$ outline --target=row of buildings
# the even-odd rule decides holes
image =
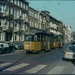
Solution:
[[[71,35],[70,28],[71,27],[64,25],[64,24],[63,22],[58,20],[51,16],[49,11],[44,10],[38,11],[33,8],[29,6],[29,2],[25,0],[3,0],[5,1],[0,0],[0,41],[13,41],[11,42],[18,41],[24,41],[24,37],[25,31],[26,30],[30,27],[43,30],[49,32],[51,32],[55,34],[59,34],[63,35],[65,39],[68,38],[70,39],[70,33]]]

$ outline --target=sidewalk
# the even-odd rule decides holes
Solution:
[[[23,52],[23,48],[22,50],[16,50],[13,52]]]

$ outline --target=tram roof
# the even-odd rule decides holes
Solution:
[[[25,34],[29,34],[33,35],[38,34],[49,35],[53,36],[51,35],[55,36],[54,35],[53,33],[49,33],[37,30],[28,30],[30,31],[27,30]]]

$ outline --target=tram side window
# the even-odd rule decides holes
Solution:
[[[54,42],[54,37],[51,37],[50,40],[52,42]]]
[[[37,35],[37,41],[40,41],[40,35]]]
[[[25,41],[32,41],[33,39],[31,35],[25,35]]]
[[[42,34],[41,37],[41,41],[44,41],[43,36]]]
[[[48,41],[48,36],[46,36],[46,41]]]
[[[37,41],[37,35],[34,35],[34,41]]]
[[[55,43],[57,41],[57,37],[54,37]]]
[[[43,41],[45,41],[44,34],[43,36]]]
[[[40,36],[40,42],[42,40],[41,36],[42,37],[40,34],[39,38]]]
[[[47,36],[47,41],[50,41],[49,36]]]
[[[39,35],[34,35],[34,41],[40,41],[41,40],[41,36]]]
[[[45,34],[44,36],[44,41],[47,41]]]

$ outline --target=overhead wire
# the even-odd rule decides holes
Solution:
[[[67,22],[71,25],[69,21],[60,13],[52,3],[48,0],[47,0],[55,9],[66,21]]]

